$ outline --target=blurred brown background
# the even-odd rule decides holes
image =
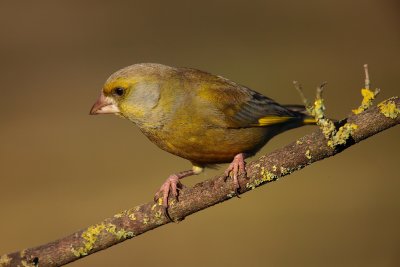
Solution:
[[[282,103],[300,103],[300,98],[291,83],[295,79],[301,81],[310,97],[316,86],[326,79],[329,83],[325,95],[329,116],[342,118],[361,103],[360,89],[363,85],[363,63],[369,63],[373,86],[382,88],[379,100],[399,94],[400,44],[400,6],[398,1],[196,1],[160,1],[60,1],[34,2],[2,1],[0,5],[0,82],[1,86],[0,163],[1,187],[0,254],[38,245],[64,236],[124,209],[151,200],[154,193],[169,174],[188,168],[190,163],[162,151],[145,138],[133,124],[113,116],[89,116],[88,112],[107,76],[121,67],[140,62],[156,62],[176,66],[193,67],[221,75],[259,91]],[[236,199],[191,216],[181,223],[168,225],[76,262],[71,266],[374,266],[399,266],[400,262],[399,126],[367,140],[337,156],[312,165],[303,170]],[[280,147],[311,131],[313,127],[303,127],[283,134],[272,140],[261,153]],[[188,186],[213,175],[215,171],[208,170],[205,174],[184,180]]]

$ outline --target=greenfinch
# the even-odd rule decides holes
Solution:
[[[281,105],[269,98],[253,90],[222,77],[198,70],[187,68],[178,68],[152,63],[145,63],[132,65],[117,71],[109,77],[102,88],[100,96],[91,109],[90,114],[117,114],[135,123],[146,136],[161,149],[188,160],[193,164],[192,169],[170,175],[155,195],[155,199],[162,198],[165,211],[168,206],[168,197],[170,192],[174,197],[178,197],[178,190],[182,185],[179,180],[185,177],[201,173],[205,166],[222,163],[231,163],[225,172],[225,176],[232,175],[235,192],[239,187],[238,176],[245,173],[245,158],[254,154],[274,136],[284,131],[308,124],[315,124],[315,120],[306,114],[304,106],[296,105]]]

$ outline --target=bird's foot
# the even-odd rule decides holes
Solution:
[[[168,204],[168,199],[170,192],[177,202],[178,200],[179,190],[180,190],[185,186],[180,182],[180,178],[181,179],[188,176],[199,174],[203,169],[202,167],[197,166],[193,166],[192,170],[185,171],[170,175],[157,192],[154,197],[154,201],[157,202],[160,197],[162,199],[162,203],[164,214],[170,221],[173,221],[170,216],[168,212],[169,202]]]
[[[167,179],[162,185],[155,195],[154,197],[154,201],[157,202],[157,201],[161,196],[162,198],[162,205],[164,209],[164,214],[171,220],[172,220],[169,215],[167,211],[168,205],[169,207],[168,200],[169,194],[171,193],[173,197],[177,200],[178,196],[178,190],[180,190],[183,186],[183,185],[179,180],[180,178],[178,174],[171,174]]]
[[[162,203],[164,207],[168,207],[168,198],[170,191],[175,198],[179,197],[178,196],[178,190],[180,190],[183,186],[183,184],[179,181],[180,177],[176,174],[173,174],[169,176],[156,193],[154,199],[155,203],[161,196],[162,198]]]
[[[239,197],[239,193],[240,185],[238,180],[238,176],[242,175],[246,176],[245,164],[246,164],[244,160],[245,158],[245,154],[243,153],[238,153],[234,158],[227,169],[226,169],[224,174],[226,178],[229,176],[233,176],[234,190],[235,192],[237,197]]]

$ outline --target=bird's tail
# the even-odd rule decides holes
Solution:
[[[309,115],[304,105],[285,105],[286,108],[292,111],[301,115],[303,119],[303,124],[306,125],[315,125],[316,123],[316,121],[314,117]]]

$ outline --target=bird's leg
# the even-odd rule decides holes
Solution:
[[[203,167],[198,166],[194,165],[192,169],[190,170],[183,171],[175,174],[170,175],[167,179],[162,185],[155,195],[154,199],[155,203],[161,196],[162,198],[162,204],[164,209],[164,213],[172,222],[172,220],[169,215],[167,210],[169,206],[168,202],[168,198],[171,191],[172,196],[177,200],[178,196],[178,190],[180,190],[183,186],[183,185],[180,181],[180,179],[193,175],[197,175],[203,171]]]
[[[239,183],[238,178],[239,175],[243,174],[246,176],[245,164],[246,164],[244,160],[245,159],[245,155],[244,153],[240,153],[235,156],[233,160],[225,171],[225,177],[228,177],[229,175],[233,175],[233,180],[235,192],[238,197],[239,197],[238,191],[240,187]]]

